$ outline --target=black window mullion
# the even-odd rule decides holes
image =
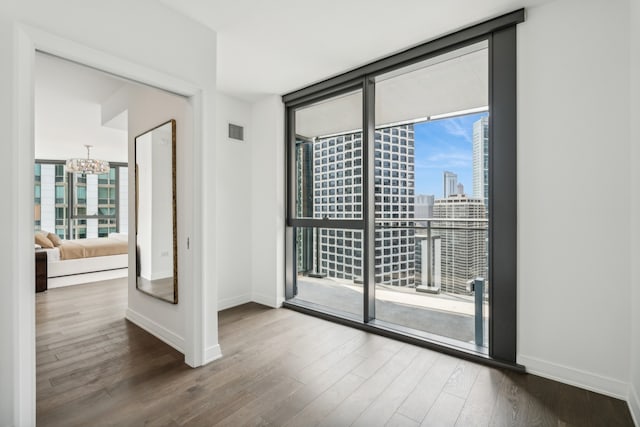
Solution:
[[[71,233],[72,229],[71,222],[73,215],[73,209],[74,205],[73,198],[74,194],[73,175],[72,173],[67,172],[67,193],[68,197],[67,206],[67,213],[66,217],[67,223],[67,238],[72,240],[72,235]]]
[[[490,285],[489,300],[490,316],[489,353],[492,358],[516,364],[516,346],[517,332],[516,325],[517,241],[517,226],[516,143],[517,137],[516,92],[516,27],[512,26],[492,34],[489,40],[489,103],[490,107],[489,124],[489,205],[489,271]]]
[[[119,233],[120,231],[120,219],[119,215],[120,209],[120,167],[116,167],[115,176],[115,193],[116,191],[115,198],[115,214],[116,232]]]
[[[295,129],[295,109],[289,106],[286,110],[286,147],[285,147],[287,171],[286,205],[287,209],[287,225],[292,226],[291,222],[296,216],[296,183],[296,166],[295,162],[296,158]]]
[[[375,140],[375,82],[373,78],[366,78],[364,83],[363,98],[363,142],[362,146],[363,160],[363,199],[362,212],[364,223],[363,244],[364,248],[363,277],[363,306],[364,310],[363,319],[365,323],[375,319],[375,184],[375,150],[374,146]]]
[[[296,174],[295,155],[295,109],[287,106],[285,114],[285,162],[286,172],[285,195],[285,211],[286,217],[285,238],[285,299],[290,299],[297,295],[297,285],[296,234],[295,215],[296,192],[295,183]]]

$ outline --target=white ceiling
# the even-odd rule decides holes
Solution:
[[[218,37],[218,86],[221,91],[251,101],[265,94],[283,94],[300,88],[463,27],[521,8],[547,3],[553,0],[456,0],[446,1],[424,0],[268,0],[158,0],[179,12],[214,29]]]
[[[36,159],[61,160],[73,157],[86,157],[86,150],[84,144],[94,145],[91,152],[92,157],[112,161],[127,162],[127,131],[102,125],[102,103],[111,95],[129,83],[114,76],[49,55],[37,53],[35,63],[35,155]]]
[[[35,63],[35,155],[36,159],[55,160],[63,160],[74,157],[85,157],[87,153],[84,144],[92,145],[91,157],[117,162],[126,162],[128,155],[127,150],[126,111],[114,117],[109,123],[103,124],[104,115],[103,104],[113,94],[121,90],[126,90],[132,83],[109,74],[46,54],[37,53]]]

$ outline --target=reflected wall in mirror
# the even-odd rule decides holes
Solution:
[[[177,262],[176,182],[176,120],[171,120],[135,137],[136,229],[136,283],[137,289],[149,295],[174,304],[178,303]]]

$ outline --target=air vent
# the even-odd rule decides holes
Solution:
[[[239,141],[243,141],[244,139],[244,128],[241,126],[229,123],[228,130],[228,137],[233,140]]]

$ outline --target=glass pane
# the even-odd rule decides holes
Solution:
[[[376,319],[464,342],[475,344],[476,330],[476,317],[481,316],[483,342],[476,344],[487,347],[488,343],[488,296],[487,269],[487,222],[483,220],[477,221],[429,221],[427,226],[399,228],[377,228],[376,252],[381,251],[376,258]],[[483,287],[480,293],[474,292],[474,286]],[[440,215],[440,208],[436,206],[436,215]],[[483,211],[483,205],[475,206]]]
[[[406,327],[462,342],[484,346],[488,343],[486,327],[487,322],[488,232],[487,228],[488,186],[488,43],[484,41],[392,72],[376,79],[375,203],[376,211],[376,319],[395,325]],[[475,293],[472,283],[484,289]]]
[[[363,260],[362,256],[363,249],[362,232],[357,230],[306,228],[297,228],[295,234],[297,278],[296,300],[310,302],[330,309],[331,311],[355,315],[360,320],[362,315],[363,295],[362,278]]]
[[[65,187],[63,186],[56,186],[55,189],[56,203],[58,204],[65,203]]]
[[[295,113],[296,128],[295,155],[296,177],[295,183],[296,191],[296,205],[295,214],[297,218],[333,218],[356,219],[362,218],[362,97],[361,91],[357,91],[299,109]]]

